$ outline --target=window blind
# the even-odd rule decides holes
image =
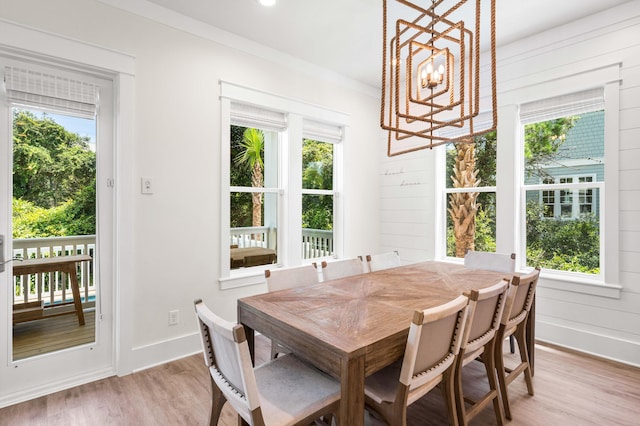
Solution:
[[[309,139],[321,141],[323,142],[338,143],[342,141],[342,127],[336,125],[305,119],[303,123],[303,137]]]
[[[48,73],[16,67],[4,67],[4,82],[8,99],[14,102],[58,110],[86,117],[95,117],[99,98],[99,88],[95,84]]]
[[[264,130],[281,131],[285,129],[287,124],[285,113],[266,109],[250,105],[231,102],[231,124],[239,126],[253,128],[259,128]]]
[[[604,89],[603,87],[585,91],[522,104],[520,108],[520,117],[522,124],[527,124],[552,120],[558,118],[576,115],[594,111],[603,110],[605,106],[604,99]]]

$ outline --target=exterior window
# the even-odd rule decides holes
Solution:
[[[279,133],[256,128],[231,125],[230,172],[230,221],[229,225],[230,269],[236,269],[269,264],[277,262],[278,200]]]
[[[310,139],[303,139],[302,159],[302,259],[311,259],[330,256],[334,255],[333,240],[334,202],[333,192],[334,144]]]
[[[604,110],[598,110],[526,124],[524,128],[524,185],[526,205],[526,251],[527,265],[569,272],[578,272],[598,275],[601,267],[601,211],[600,202],[604,189]]]
[[[446,233],[446,256],[453,257],[464,257],[467,250],[486,251],[495,252],[496,246],[496,132],[491,132],[477,138],[474,144],[455,143],[447,145],[446,158],[446,184],[445,193],[447,202],[446,209],[447,224]]]
[[[343,216],[340,195],[342,184],[342,149],[345,128],[350,125],[348,115],[317,106],[221,81],[221,154],[220,174],[221,184],[220,259],[221,271],[219,281],[221,290],[264,283],[263,270],[295,266],[316,261],[321,258],[342,256],[342,226]]]

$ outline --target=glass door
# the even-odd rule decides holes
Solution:
[[[113,108],[112,81],[80,72],[24,62],[0,56],[0,71],[4,73],[5,90],[0,92],[0,183],[0,233],[3,237],[4,271],[0,273],[1,302],[7,308],[1,322],[2,383],[17,395],[30,395],[56,389],[62,385],[113,370],[113,259]]]

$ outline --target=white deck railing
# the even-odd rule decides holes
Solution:
[[[302,248],[303,252],[302,255],[303,259],[310,259],[322,257],[326,257],[332,255],[334,250],[333,245],[333,231],[310,229],[303,229],[302,234],[302,241],[303,239]]]
[[[276,229],[265,227],[243,227],[239,228],[230,228],[230,244],[240,248],[251,247],[256,247],[275,248],[277,239]],[[333,254],[333,231],[310,229],[302,229],[302,255],[303,259],[310,259],[329,256]]]
[[[72,300],[73,296],[66,276],[59,272],[22,275],[14,277],[14,303],[38,302],[42,301],[47,305],[51,305]],[[23,259],[82,254],[95,255],[95,235],[79,236],[19,239],[13,240],[13,257],[17,259]],[[94,262],[82,262],[78,267],[78,279],[83,305],[92,305],[94,301],[96,288],[95,266]]]

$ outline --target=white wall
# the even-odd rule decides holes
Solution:
[[[609,220],[619,221],[619,252],[607,252],[608,266],[620,264],[607,273],[608,280],[605,284],[622,287],[621,291],[607,289],[606,296],[596,295],[600,289],[567,281],[541,278],[538,292],[536,334],[538,339],[640,366],[640,235],[640,1],[633,1],[607,11],[497,49],[498,104],[501,112],[518,112],[512,103],[514,92],[527,93],[530,101],[540,94],[534,92],[540,83],[559,81],[562,77],[586,75],[588,71],[599,70],[620,62],[618,159],[619,173],[606,178],[620,181],[618,194],[619,207],[605,211]],[[381,161],[381,204],[380,208],[382,244],[408,253],[413,259],[432,258],[436,252],[436,227],[429,229],[436,219],[434,192],[436,178],[444,178],[436,173],[435,157],[439,148]],[[509,138],[501,137],[499,130],[498,141],[499,154],[514,151],[499,145],[510,143]],[[513,231],[497,242],[514,245]],[[420,183],[410,187],[401,186],[406,181]],[[420,229],[422,234],[411,234],[410,229]],[[498,219],[513,222],[513,217]],[[514,216],[511,207],[507,213]],[[396,173],[388,176],[385,171]]]
[[[119,307],[126,322],[120,330],[120,375],[200,350],[192,301],[201,297],[226,319],[235,320],[236,299],[263,290],[260,286],[221,291],[218,286],[219,273],[220,163],[220,118],[219,79],[336,110],[350,115],[349,138],[344,148],[345,164],[358,165],[345,181],[345,255],[351,256],[375,250],[378,246],[378,212],[377,180],[379,140],[377,91],[283,56],[260,57],[225,46],[215,41],[217,31],[211,31],[194,22],[187,22],[200,30],[200,37],[93,0],[22,0],[18,2],[3,2],[0,13],[2,19],[133,55],[135,59],[134,98],[134,146],[125,150],[133,153],[133,158],[118,158],[119,164],[133,168],[129,181],[117,183],[131,195],[130,204],[120,205],[119,221],[131,224],[132,234],[117,248],[132,253],[125,274],[117,284],[123,292],[130,295]],[[154,195],[141,195],[139,189],[141,176],[153,178]],[[180,323],[170,328],[167,324],[167,311],[179,309]],[[169,22],[174,17],[165,13]]]

